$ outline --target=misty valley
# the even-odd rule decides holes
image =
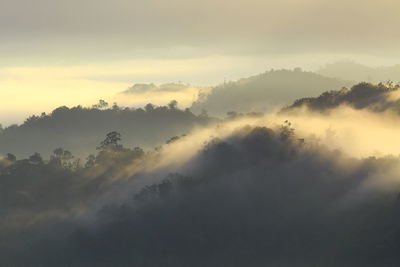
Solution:
[[[61,106],[48,113],[28,116],[22,123],[0,127],[0,266],[254,266],[398,266],[400,243],[400,145],[398,138],[400,131],[400,85],[391,81],[367,82],[356,76],[342,78],[326,73],[336,65],[329,65],[318,74],[300,69],[271,70],[258,75],[200,90],[197,97],[189,106],[181,108],[178,100],[170,99],[163,105],[149,103],[141,106],[111,105],[103,99],[91,106]],[[135,97],[145,93],[186,91],[189,86],[171,83],[159,86],[152,84],[137,84],[118,96]]]
[[[0,0],[0,267],[400,267],[400,0],[394,0],[127,0]]]

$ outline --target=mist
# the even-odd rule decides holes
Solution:
[[[19,226],[29,233],[19,241],[14,238],[19,228],[14,223],[13,230],[3,224],[3,235],[12,241],[14,253],[2,256],[4,264],[17,261],[20,265],[75,266],[117,264],[124,267],[133,264],[179,266],[192,265],[229,266],[234,262],[251,266],[267,264],[282,264],[300,266],[319,264],[330,266],[374,266],[383,261],[384,266],[395,266],[398,259],[395,240],[398,229],[397,203],[399,188],[398,174],[399,158],[383,143],[392,141],[386,133],[399,131],[396,127],[387,128],[395,117],[382,121],[386,114],[355,110],[349,107],[341,107],[326,115],[304,112],[296,116],[270,115],[261,118],[241,117],[198,130],[169,142],[156,150],[134,154],[114,143],[101,142],[108,145],[100,150],[93,166],[87,165],[82,171],[67,168],[63,170],[87,177],[65,181],[70,186],[56,187],[66,204],[61,206],[55,202],[49,205],[31,198],[38,206],[36,219],[28,225]],[[61,193],[68,188],[75,188],[72,197]],[[30,195],[33,189],[24,184],[24,193]],[[24,217],[29,209],[21,207],[19,216]],[[382,154],[372,157],[368,153],[375,149]],[[33,169],[42,168],[36,163],[30,159]],[[323,134],[326,127],[337,134]],[[25,258],[12,258],[20,253],[24,253]],[[348,132],[357,137],[348,141]],[[101,161],[110,155],[114,160]],[[5,222],[16,219],[5,216]],[[369,144],[366,148],[359,144]]]
[[[307,0],[205,0],[201,1],[75,0],[3,0],[0,4],[0,203],[0,266],[31,267],[143,266],[148,267],[311,267],[397,267],[400,260],[400,141],[400,70],[398,1],[350,0],[343,2]]]

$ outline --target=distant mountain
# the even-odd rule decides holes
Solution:
[[[374,68],[357,63],[353,61],[343,61],[329,64],[328,64],[317,71],[320,74],[328,77],[332,77],[336,78],[360,82],[362,81],[379,83],[377,82],[385,82],[389,80],[399,82],[400,80],[400,65],[388,66],[383,66]]]
[[[156,106],[149,104],[143,108],[121,108],[115,105],[110,108],[105,107],[107,103],[103,101],[91,108],[84,108],[80,106],[69,108],[64,106],[56,109],[50,114],[30,117],[21,125],[12,125],[0,131],[0,154],[12,153],[19,157],[28,156],[38,152],[47,157],[54,149],[60,147],[69,150],[75,155],[83,156],[93,152],[95,148],[108,132],[116,131],[122,134],[123,144],[128,147],[135,147],[152,148],[175,136],[179,136],[186,133],[196,126],[204,125],[212,120],[207,117],[195,115],[187,109],[183,110],[176,108],[176,102],[171,102],[169,106]]]
[[[297,100],[290,106],[284,109],[283,111],[289,111],[301,107],[306,107],[313,111],[326,111],[343,105],[347,105],[357,109],[368,109],[375,112],[380,112],[388,110],[400,111],[400,99],[394,97],[394,94],[400,93],[400,86],[391,84],[386,85],[381,83],[377,85],[363,82],[356,85],[350,89],[344,88],[341,90],[324,92],[324,93],[317,97],[313,97],[301,98]]]
[[[193,86],[183,84],[175,83],[170,83],[162,84],[158,86],[152,83],[148,84],[141,83],[139,84],[135,84],[126,90],[121,93],[126,94],[135,94],[139,93],[156,92],[166,92],[164,91],[171,92],[182,91],[192,87]]]
[[[207,87],[193,86],[189,84],[177,83],[169,83],[161,84],[157,85],[153,83],[138,83],[119,93],[114,96],[111,100],[119,103],[124,106],[133,106],[137,107],[146,105],[150,100],[153,104],[162,105],[166,105],[169,101],[173,100],[177,100],[180,104],[181,107],[190,107],[197,97],[200,91],[207,91],[210,89]]]
[[[328,78],[318,74],[303,71],[298,68],[293,70],[273,70],[251,77],[242,79],[235,82],[230,82],[222,84],[214,88],[207,94],[202,94],[196,102],[194,102],[191,109],[195,112],[199,112],[203,109],[213,115],[223,115],[230,111],[243,112],[260,112],[269,111],[277,107],[290,103],[296,99],[305,95],[317,95],[322,92],[328,90],[339,89],[345,86],[352,86],[351,82],[333,78]]]

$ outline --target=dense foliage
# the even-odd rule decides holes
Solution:
[[[1,240],[8,240],[0,248],[3,265],[34,266],[269,266],[396,266],[399,259],[400,218],[398,196],[399,186],[395,183],[390,185],[390,190],[365,185],[385,183],[382,177],[396,175],[391,170],[399,165],[399,158],[384,158],[352,159],[299,139],[288,121],[279,129],[244,127],[225,139],[212,139],[192,160],[176,171],[180,173],[168,174],[158,170],[137,173],[129,178],[115,179],[116,172],[132,164],[132,160],[145,160],[146,154],[140,149],[126,149],[119,145],[119,134],[110,133],[102,143],[98,154],[81,167],[75,167],[68,152],[59,149],[48,162],[43,162],[37,158],[13,162],[4,158],[0,180],[9,193],[8,199],[19,197],[23,188],[26,196],[31,196],[30,204],[17,203],[9,209],[34,211],[40,218],[15,230],[3,231]],[[83,212],[55,218],[48,213],[49,208],[63,210],[76,204]],[[137,180],[149,181],[148,185],[134,186]],[[154,176],[165,176],[161,182],[152,183]],[[44,171],[50,175],[45,178],[40,178]],[[122,201],[114,201],[126,193]],[[39,206],[32,210],[33,203]],[[97,201],[86,201],[91,197]],[[25,184],[28,179],[35,181]]]
[[[120,132],[124,137],[125,146],[139,146],[145,148],[151,148],[161,144],[170,137],[187,133],[197,126],[203,126],[212,121],[207,117],[194,115],[189,109],[183,110],[177,108],[177,103],[172,100],[169,106],[156,106],[149,104],[143,108],[121,108],[115,105],[107,109],[107,102],[97,104],[90,108],[86,108],[79,106],[71,108],[65,107],[59,107],[49,114],[43,114],[39,116],[30,116],[23,124],[10,126],[0,131],[0,153],[5,154],[10,152],[19,157],[25,157],[37,152],[48,157],[52,150],[61,145],[76,155],[85,156],[92,153],[98,142],[104,135],[113,130]]]
[[[396,97],[392,97],[394,92],[399,92],[400,87],[399,85],[395,85],[391,82],[385,84],[379,83],[378,85],[363,82],[356,85],[350,89],[344,88],[338,91],[328,91],[323,93],[317,97],[310,97],[298,99],[289,107],[283,110],[289,111],[304,106],[314,111],[326,111],[343,105],[347,105],[356,109],[367,109],[371,111],[378,112],[386,111],[387,110],[400,111],[400,102]]]

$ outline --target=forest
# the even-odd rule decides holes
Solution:
[[[28,158],[19,160],[9,153],[1,162],[1,241],[0,250],[3,265],[36,266],[133,266],[205,266],[261,266],[266,263],[302,266],[316,265],[339,266],[344,262],[352,266],[375,266],[383,263],[387,266],[396,266],[398,261],[399,216],[399,185],[393,182],[388,190],[377,186],[365,186],[369,183],[383,183],[382,179],[375,181],[377,173],[392,176],[400,161],[399,157],[391,157],[356,159],[299,138],[289,121],[276,128],[246,126],[237,128],[223,139],[213,138],[203,145],[198,153],[183,165],[170,168],[163,166],[153,168],[165,158],[164,151],[176,149],[186,136],[176,138],[155,150],[146,151],[137,147],[132,149],[122,146],[119,132],[110,132],[99,144],[96,155],[92,155],[82,162],[66,150],[59,148],[46,160],[36,153]]]
[[[142,107],[137,108],[121,107],[115,104],[109,107],[106,101],[100,100],[98,104],[88,107],[77,106],[69,108],[65,106],[54,109],[50,114],[33,115],[29,117],[20,125],[11,125],[0,130],[0,152],[4,154],[9,152],[19,157],[26,157],[36,152],[49,156],[56,147],[61,146],[77,155],[84,157],[93,152],[99,140],[109,132],[117,131],[124,135],[124,144],[131,147],[138,146],[146,148],[156,147],[172,137],[184,134],[196,127],[204,126],[216,120],[207,116],[195,115],[189,109],[184,110],[177,108],[177,102],[172,100],[167,106],[156,106],[150,103]]]
[[[378,266],[397,266],[400,233],[399,212],[400,185],[396,180],[400,157],[392,155],[359,157],[339,148],[331,149],[324,139],[316,140],[314,135],[305,135],[301,125],[283,119],[301,117],[297,109],[307,109],[313,113],[321,113],[328,118],[344,105],[351,110],[376,114],[398,113],[398,101],[394,98],[400,87],[393,83],[372,84],[363,82],[337,91],[331,89],[317,97],[301,98],[279,111],[275,122],[262,113],[229,111],[225,117],[210,117],[205,109],[197,116],[188,109],[180,110],[175,100],[165,107],[149,104],[142,108],[122,108],[115,104],[111,107],[103,100],[89,108],[77,107],[61,107],[48,114],[29,117],[22,125],[3,128],[0,138],[4,145],[13,137],[20,145],[9,145],[20,149],[6,152],[0,162],[0,212],[2,219],[0,225],[0,257],[2,266],[266,266]],[[77,128],[81,139],[70,142]],[[88,155],[81,157],[79,148],[72,145],[80,145]]]
[[[400,86],[390,81],[385,84],[381,83],[377,84],[373,84],[364,82],[357,84],[348,89],[344,87],[340,90],[334,90],[325,92],[317,97],[310,97],[298,99],[290,106],[282,110],[285,111],[289,111],[297,108],[306,107],[310,110],[324,112],[336,108],[342,105],[346,105],[356,109],[366,109],[375,112],[382,112],[390,110],[390,111],[398,113],[400,101],[392,96],[400,91]]]
[[[37,0],[0,0],[0,267],[400,267],[400,39],[399,0],[357,0],[335,1],[309,0]]]

